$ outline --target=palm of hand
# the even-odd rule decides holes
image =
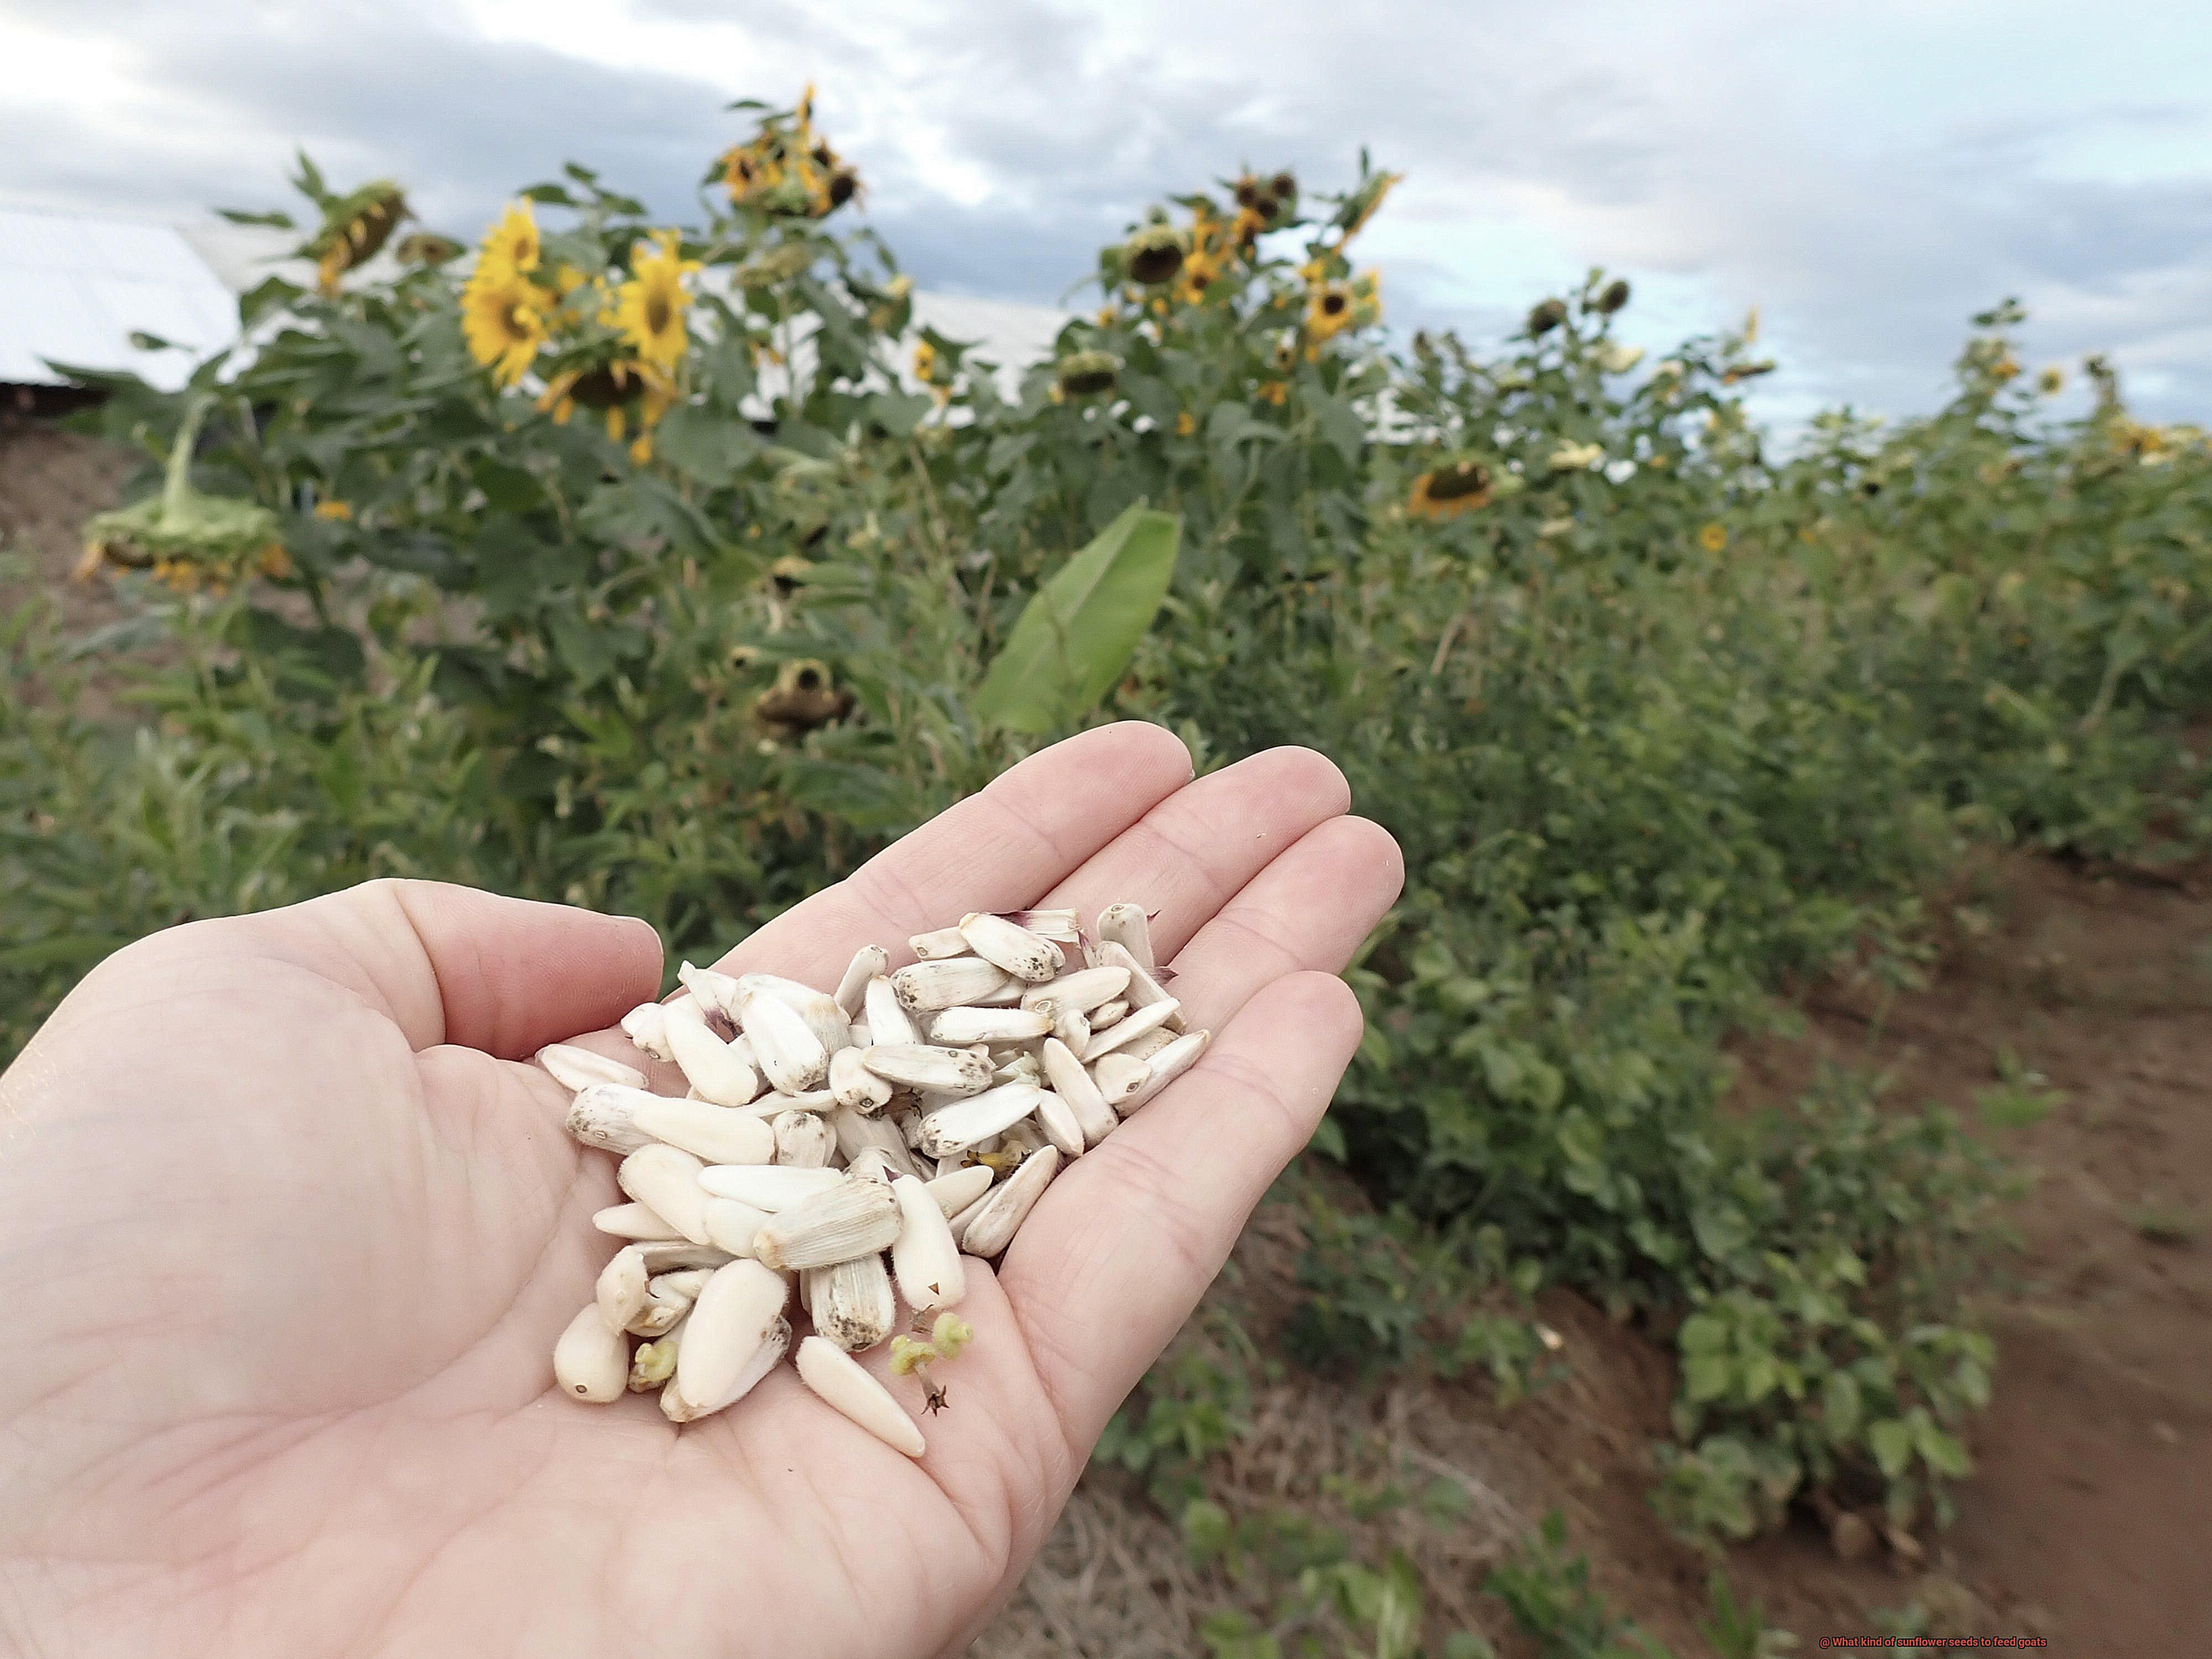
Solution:
[[[972,1267],[963,1313],[977,1340],[946,1372],[951,1408],[923,1424],[930,1450],[915,1463],[845,1422],[780,1370],[736,1408],[678,1432],[645,1399],[586,1408],[551,1389],[547,1353],[611,1249],[587,1218],[617,1194],[610,1160],[575,1146],[559,1127],[566,1092],[521,1059],[544,1042],[605,1026],[658,983],[659,946],[643,925],[421,884],[380,884],[285,911],[172,931],[119,956],[89,978],[0,1083],[0,1287],[36,1321],[0,1358],[0,1407],[12,1431],[0,1478],[1,1625],[26,1651],[601,1653],[628,1639],[669,1654],[880,1655],[956,1650],[1005,1598],[1052,1523],[1106,1418],[1187,1315],[1266,1185],[1307,1137],[1358,1037],[1358,1012],[1334,971],[1395,895],[1399,866],[1387,836],[1343,812],[1342,781],[1318,756],[1278,750],[1192,784],[1180,744],[1151,727],[1091,732],[1036,758],[746,942],[732,959],[825,983],[859,943],[896,943],[971,908],[1137,898],[1155,906],[1186,1006],[1219,1035],[1203,1063],[1057,1182],[994,1274]]]

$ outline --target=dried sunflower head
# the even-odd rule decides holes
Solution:
[[[1100,349],[1075,352],[1060,360],[1056,367],[1054,384],[1066,397],[1085,397],[1097,395],[1111,390],[1116,385],[1121,361],[1113,354]]]

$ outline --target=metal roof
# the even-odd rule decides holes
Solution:
[[[165,391],[182,386],[194,362],[234,339],[239,324],[234,295],[176,226],[156,222],[0,206],[0,382],[40,386],[64,384],[48,362],[102,370],[130,370]],[[187,349],[180,351],[145,350],[131,343],[133,332],[151,335]]]

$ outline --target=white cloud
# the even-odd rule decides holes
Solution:
[[[1725,0],[1472,7],[1437,0],[1377,9],[1301,0],[924,8],[869,0],[830,9],[769,0],[735,11],[708,0],[333,0],[310,11],[235,1],[82,0],[71,9],[0,0],[0,46],[20,88],[0,114],[0,191],[45,200],[191,214],[211,201],[274,201],[295,140],[343,176],[398,173],[430,218],[469,232],[508,190],[577,155],[672,213],[688,201],[707,158],[738,128],[720,106],[742,94],[786,101],[812,78],[825,124],[869,179],[871,216],[925,281],[975,293],[1050,300],[1087,271],[1092,250],[1152,198],[1256,163],[1326,184],[1348,179],[1360,143],[1410,177],[1367,238],[1396,319],[1494,331],[1596,264],[1638,280],[1629,334],[1654,346],[1762,307],[1786,368],[1765,395],[1778,410],[1837,397],[1897,411],[1932,403],[1970,312],[2013,292],[2029,302],[2037,356],[2110,348],[2155,413],[2212,415],[2212,343],[2202,322],[2212,274],[2212,18],[2142,5],[1867,0],[1846,12]]]

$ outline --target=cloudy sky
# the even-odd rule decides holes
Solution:
[[[1828,402],[1902,414],[1936,402],[1968,313],[2012,293],[2030,305],[2032,361],[2110,350],[2148,413],[2212,421],[2212,9],[2125,0],[1859,0],[1823,7],[1750,0],[1554,0],[1071,4],[696,0],[0,0],[0,201],[176,216],[282,202],[291,147],[304,143],[337,183],[397,175],[430,224],[472,235],[507,192],[577,156],[671,214],[690,200],[704,161],[740,131],[722,105],[740,95],[786,102],[812,78],[823,124],[869,180],[866,214],[926,287],[1051,303],[1148,199],[1255,164],[1323,185],[1351,178],[1361,144],[1408,179],[1365,239],[1396,325],[1451,324],[1480,342],[1504,333],[1530,301],[1601,264],[1638,282],[1627,334],[1651,344],[1735,322],[1755,303],[1785,370],[1763,395],[1785,421]]]

